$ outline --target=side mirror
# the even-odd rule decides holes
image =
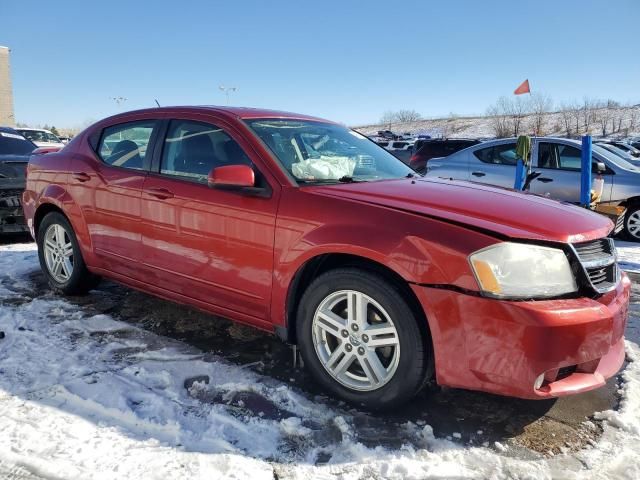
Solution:
[[[208,183],[211,188],[231,188],[238,189],[255,187],[255,174],[253,169],[247,165],[237,164],[218,167],[212,169],[208,176]]]
[[[602,173],[606,172],[606,165],[602,162],[598,162],[600,161],[596,162],[596,169],[597,173]]]

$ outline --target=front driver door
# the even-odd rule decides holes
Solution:
[[[542,174],[531,182],[530,190],[534,193],[554,199],[575,203],[580,203],[581,165],[581,150],[573,146],[560,143],[540,141],[536,147],[537,165],[534,170]]]
[[[272,280],[275,222],[279,192],[250,157],[256,155],[245,140],[229,129],[207,122],[175,119],[169,123],[155,172],[150,173],[144,184],[142,197],[143,245],[143,262],[157,285],[189,298],[217,307],[221,314],[234,312],[249,322],[264,326],[268,318]],[[245,194],[239,191],[211,189],[207,183],[207,175],[213,167],[233,164],[248,164],[253,166],[262,194]]]

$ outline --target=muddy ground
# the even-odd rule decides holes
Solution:
[[[161,335],[188,343],[210,354],[282,381],[317,401],[335,404],[348,411],[355,419],[357,440],[368,446],[383,446],[394,449],[411,442],[403,426],[408,422],[431,425],[436,436],[455,439],[469,445],[510,445],[509,454],[532,458],[577,450],[596,440],[601,430],[600,422],[592,418],[595,412],[617,408],[619,378],[612,378],[604,388],[575,396],[545,401],[529,401],[455,389],[431,387],[398,412],[375,414],[351,408],[324,395],[302,367],[294,367],[292,349],[272,336],[190,308],[178,305],[106,281],[88,296],[67,299],[92,314],[103,313]],[[627,337],[640,344],[640,276],[633,276],[633,295]],[[263,414],[278,416],[268,401],[259,396],[243,394],[223,401]],[[13,301],[19,303],[51,293],[39,269],[31,275],[31,285]],[[25,242],[24,236],[15,240]]]

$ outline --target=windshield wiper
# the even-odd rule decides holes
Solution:
[[[356,179],[351,176],[346,175],[336,179],[316,179],[312,180],[302,179],[296,179],[297,182],[311,185],[316,184],[326,184],[347,183],[351,183],[364,182],[365,180]]]
[[[351,176],[346,175],[341,177],[338,180],[338,182],[345,183],[353,183],[358,181]]]

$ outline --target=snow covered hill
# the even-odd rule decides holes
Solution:
[[[380,130],[389,129],[395,133],[401,134],[407,132],[414,134],[424,133],[434,137],[463,138],[492,138],[496,136],[492,117],[486,116],[461,116],[454,115],[444,118],[423,119],[418,121],[387,124],[371,124],[352,127],[365,135],[373,136]],[[610,135],[611,139],[624,136],[635,137],[640,136],[640,106],[632,109],[625,109],[622,113],[618,114],[624,128],[619,132]],[[542,133],[547,136],[565,136],[564,120],[561,112],[552,112],[544,115]],[[522,134],[532,134],[533,115],[525,114],[522,119]],[[597,122],[592,122],[589,128],[591,134],[596,137],[601,136],[601,128]],[[613,118],[613,110],[603,109],[607,116]],[[612,127],[608,125],[607,130],[611,131]],[[632,124],[634,128],[627,128]],[[581,133],[583,132],[581,123]]]

